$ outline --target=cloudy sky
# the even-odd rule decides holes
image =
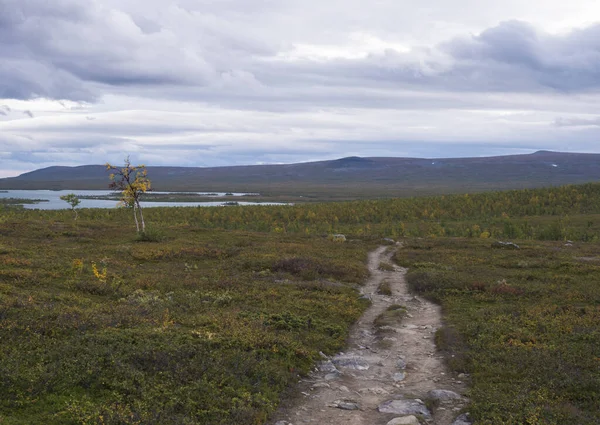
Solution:
[[[51,165],[118,163],[129,153],[133,162],[154,165],[205,166],[299,162],[355,155],[377,156],[449,157],[528,153],[541,149],[576,152],[600,152],[600,2],[594,0],[253,0],[0,0],[0,178]]]

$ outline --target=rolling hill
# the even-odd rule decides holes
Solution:
[[[600,180],[600,154],[568,153],[540,151],[531,154],[489,157],[432,159],[410,158],[376,158],[349,157],[336,160],[280,165],[262,165],[219,167],[148,167],[148,175],[155,190],[170,191],[224,191],[255,192],[275,196],[300,196],[337,199],[362,198],[468,192],[539,187],[581,183]],[[102,165],[86,165],[75,167],[54,166],[25,173],[17,177],[0,179],[0,189],[106,189],[108,185],[108,173]]]

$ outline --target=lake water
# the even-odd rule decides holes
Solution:
[[[72,192],[78,196],[106,196],[112,194],[112,191],[92,190],[61,190],[57,191],[49,190],[8,190],[6,191],[0,191],[0,198],[35,199],[45,201],[34,204],[23,204],[24,208],[29,209],[55,210],[62,209],[70,209],[69,204],[59,198]],[[186,207],[207,206],[219,206],[223,205],[223,201],[208,201],[204,202],[141,202],[142,207],[175,207],[182,206]],[[118,201],[110,200],[88,199],[81,199],[78,208],[117,208]],[[249,202],[239,201],[238,205],[287,205],[283,203],[255,202]],[[218,198],[226,195],[225,193],[207,192],[192,192],[199,195],[209,195]],[[255,195],[256,194],[236,193],[227,193],[228,196],[232,196]],[[183,192],[151,192],[160,194],[181,193]]]

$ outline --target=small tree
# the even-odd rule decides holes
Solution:
[[[132,208],[137,232],[140,233],[140,221],[141,223],[141,232],[145,232],[145,224],[140,200],[141,194],[151,190],[151,183],[147,176],[147,171],[144,165],[132,166],[129,157],[126,157],[124,167],[120,168],[107,163],[105,169],[115,171],[109,175],[111,182],[109,186],[110,190],[117,190],[121,192],[120,205]]]
[[[81,201],[79,199],[75,194],[71,193],[66,195],[60,196],[60,199],[66,202],[71,206],[71,210],[74,212],[76,221],[78,218],[78,213],[75,208],[79,205]]]

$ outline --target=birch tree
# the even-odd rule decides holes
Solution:
[[[73,211],[75,216],[74,219],[77,220],[78,218],[78,213],[76,209],[76,208],[80,203],[80,201],[76,194],[71,193],[66,195],[60,196],[60,199],[66,202],[71,206],[71,210]]]
[[[108,163],[106,165],[107,170],[112,171],[109,177],[111,181],[108,188],[121,192],[120,206],[132,208],[137,232],[145,232],[145,223],[142,208],[140,202],[141,195],[151,189],[151,183],[147,176],[147,171],[145,165],[133,166],[128,156],[123,167],[114,166]]]

